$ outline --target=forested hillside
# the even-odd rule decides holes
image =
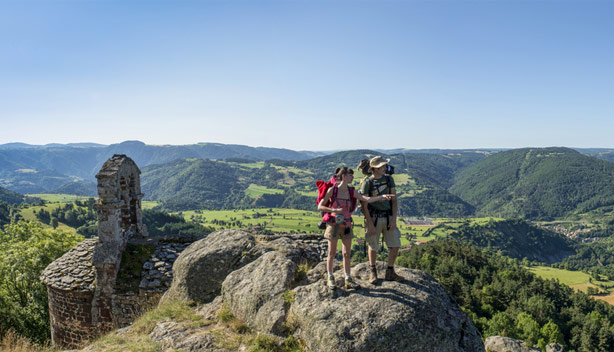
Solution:
[[[500,335],[524,340],[533,345],[539,345],[544,352],[546,344],[556,342],[565,344],[568,351],[601,351],[605,352],[614,350],[614,308],[603,301],[597,301],[582,293],[575,293],[572,289],[553,280],[543,280],[523,268],[517,261],[491,253],[482,251],[476,247],[458,241],[446,240],[437,240],[414,248],[410,251],[401,253],[397,263],[412,268],[423,270],[434,276],[446,289],[469,316],[484,336]]]
[[[475,207],[478,215],[490,214],[502,217],[519,217],[531,219],[549,219],[577,213],[585,213],[601,207],[614,205],[614,163],[587,156],[566,148],[526,148],[497,153],[474,164],[459,172],[450,191]]]
[[[463,223],[455,232],[451,233],[452,238],[483,248],[494,250],[503,255],[518,259],[526,258],[531,261],[536,261],[550,263],[558,262],[571,255],[575,254],[572,243],[562,235],[543,229],[535,227],[521,220],[511,220],[497,221],[491,220],[487,223],[482,225]]]
[[[361,159],[377,154],[372,151],[363,150],[341,152],[305,161],[296,162],[279,160],[271,160],[260,163],[255,163],[245,159],[233,158],[222,161],[217,161],[198,159],[186,159],[158,165],[150,165],[142,169],[142,187],[147,199],[160,201],[163,208],[170,210],[202,209],[223,209],[253,207],[279,207],[309,210],[315,209],[316,181],[320,179],[328,180],[336,168],[345,165],[354,169]],[[391,164],[395,166],[395,178],[401,214],[415,216],[467,216],[473,214],[473,207],[458,197],[449,193],[445,187],[451,183],[454,172],[485,156],[481,152],[453,155],[433,155],[411,154],[390,156]],[[356,178],[355,185],[358,186],[363,175],[355,169]]]
[[[1,201],[0,202],[0,227],[3,225],[8,224],[10,221],[11,216],[10,218],[11,213],[10,212],[10,205],[5,202]]]
[[[24,197],[23,195],[0,187],[0,201],[2,201],[9,204],[20,204],[24,201]]]

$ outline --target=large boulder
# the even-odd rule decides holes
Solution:
[[[352,274],[364,288],[354,291],[346,291],[338,289],[331,292],[326,286],[324,279],[295,289],[295,300],[290,308],[288,319],[296,327],[295,336],[303,340],[311,351],[339,352],[344,351],[368,352],[373,351],[485,351],[478,331],[471,321],[444,289],[433,277],[421,271],[402,268],[397,268],[397,273],[404,278],[405,282],[396,282],[384,281],[375,286],[367,283],[369,271],[367,262],[358,265],[352,270]],[[378,263],[378,271],[384,273],[385,263]],[[340,279],[344,274],[339,270],[335,275]]]
[[[546,352],[564,352],[564,346],[560,344],[556,343],[551,343],[546,346]]]
[[[538,352],[541,350],[538,348],[533,348],[529,346],[526,342],[502,336],[491,336],[485,339],[485,345],[486,351],[491,352]]]
[[[318,246],[313,245],[309,245],[301,241],[295,240],[285,237],[281,237],[263,244],[265,246],[273,250],[278,251],[297,264],[306,264],[311,267],[316,265],[321,262],[321,259]]]
[[[149,335],[151,339],[159,344],[163,351],[173,351],[178,350],[187,351],[210,352],[228,352],[227,350],[217,347],[217,343],[215,337],[211,334],[204,332],[192,327],[188,327],[176,322],[159,322]]]
[[[201,303],[209,302],[219,295],[222,283],[230,273],[253,261],[269,249],[257,245],[254,237],[245,232],[237,230],[222,230],[210,234],[205,238],[193,243],[182,252],[173,265],[173,283],[161,300],[162,303],[172,300],[186,300]]]
[[[274,251],[265,254],[253,262],[231,273],[222,284],[222,293],[223,301],[233,315],[244,322],[251,328],[264,333],[282,334],[284,330],[282,324],[285,320],[286,314],[286,303],[284,299],[284,294],[294,281],[297,270],[297,265],[280,252]]]

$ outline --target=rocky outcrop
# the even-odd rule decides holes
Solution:
[[[294,240],[287,237],[280,237],[266,236],[267,240],[263,240],[261,235],[257,242],[255,237],[243,231],[237,230],[222,230],[210,234],[205,238],[194,243],[184,250],[174,264],[172,269],[174,277],[172,285],[162,298],[162,302],[174,299],[189,300],[199,303],[205,303],[214,299],[220,292],[222,283],[230,273],[252,262],[266,252],[275,251],[281,253],[290,260],[298,264],[314,265],[322,259],[320,251],[319,240],[298,238]],[[315,241],[319,244],[315,246],[306,241]]]
[[[564,346],[560,345],[562,344],[554,343],[552,343],[546,346],[546,352],[564,352]]]
[[[487,352],[540,352],[540,349],[537,347],[530,347],[527,343],[523,341],[501,336],[491,336],[485,339],[485,347]],[[546,352],[565,352],[564,346],[556,343],[551,343],[546,346]]]
[[[227,275],[258,258],[264,251],[263,247],[257,246],[254,237],[242,231],[234,230],[222,230],[210,234],[204,239],[195,242],[185,249],[177,259],[173,267],[174,280],[170,288],[164,295],[161,302],[165,302],[169,300],[187,300],[199,303],[205,303],[214,299],[220,292],[221,286]]]
[[[274,251],[265,254],[255,261],[230,274],[222,284],[222,293],[223,301],[235,317],[242,320],[251,328],[261,332],[277,334],[281,334],[284,330],[282,325],[286,317],[286,310],[284,298],[284,293],[290,286],[294,280],[297,269],[297,265],[279,252]]]
[[[533,348],[529,346],[526,342],[514,339],[508,337],[498,336],[491,336],[486,339],[484,344],[487,352],[540,352],[540,348]]]
[[[485,351],[479,333],[467,316],[434,278],[424,272],[402,268],[397,268],[397,273],[405,278],[404,282],[383,281],[379,286],[368,285],[368,263],[358,264],[352,271],[354,275],[363,286],[360,290],[347,292],[339,289],[334,292],[328,290],[323,279],[308,285],[295,288],[295,302],[290,306],[289,317],[296,326],[295,336],[303,340],[309,349],[315,351]],[[384,271],[384,264],[380,263],[380,272]],[[338,272],[336,277],[342,277],[342,272]]]
[[[309,263],[312,267],[326,258],[328,246],[327,240],[321,235],[315,234],[289,234],[285,235],[265,235],[255,236],[258,242],[272,249],[283,253],[291,260],[298,264],[305,263]]]
[[[268,238],[264,241],[242,231],[224,230],[213,233],[184,250],[173,265],[174,281],[165,299],[185,299],[201,303],[197,309],[204,319],[214,319],[217,312],[223,307],[255,333],[268,333],[282,337],[291,334],[304,343],[309,351],[321,352],[350,351],[484,351],[484,346],[477,330],[470,320],[434,278],[418,270],[398,268],[397,272],[406,280],[402,282],[383,281],[377,285],[368,284],[368,266],[365,262],[354,267],[351,273],[361,285],[361,289],[349,291],[339,288],[332,290],[327,287],[324,279],[325,267],[317,250],[313,251],[308,243],[285,238]],[[160,323],[149,336],[167,349],[215,351],[221,345],[213,343],[217,337],[204,329],[166,322]],[[341,287],[344,272],[338,269],[335,274]],[[316,266],[305,275],[303,263]],[[380,272],[385,272],[384,263],[378,263]]]
[[[152,340],[157,342],[163,350],[177,350],[188,351],[211,352],[224,352],[228,350],[217,348],[215,337],[209,333],[204,333],[195,328],[191,328],[175,322],[162,322],[157,324],[149,336]]]

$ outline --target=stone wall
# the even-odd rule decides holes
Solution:
[[[170,243],[153,241],[148,245],[156,248],[139,265],[139,274],[132,278],[131,288],[120,292],[113,290],[103,312],[95,303],[101,304],[95,298],[96,271],[91,260],[99,240],[93,237],[78,244],[47,267],[41,276],[41,280],[47,285],[52,339],[54,345],[70,348],[75,348],[110,329],[124,327],[130,324],[146,310],[156,305],[172,281],[172,265],[177,257],[190,243],[177,242]],[[126,262],[131,262],[130,254],[127,250],[122,256]],[[104,313],[104,319],[96,318],[91,312]]]
[[[120,328],[125,327],[133,323],[135,319],[141,315],[146,311],[156,306],[165,290],[160,292],[145,292],[141,291],[137,293],[133,292],[129,292],[121,294],[114,294],[112,298],[113,304],[113,323],[116,328]]]
[[[97,328],[91,324],[91,304],[93,296],[93,291],[67,291],[48,287],[49,310],[51,330],[51,334],[54,344],[69,348],[78,348],[85,342],[97,336]]]

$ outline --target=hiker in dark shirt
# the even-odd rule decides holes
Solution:
[[[335,287],[333,272],[333,266],[336,253],[338,241],[340,237],[342,241],[343,262],[345,274],[345,289],[357,289],[361,287],[354,282],[350,275],[350,270],[351,258],[350,254],[352,237],[353,237],[351,212],[352,212],[357,200],[366,204],[385,199],[392,199],[394,195],[387,194],[374,197],[364,196],[357,192],[354,192],[354,188],[349,186],[353,179],[353,170],[346,167],[341,167],[336,170],[335,175],[337,182],[334,186],[330,187],[318,205],[318,210],[327,213],[331,213],[330,219],[333,220],[326,224],[325,237],[328,241],[327,269],[328,275],[327,285],[331,288]]]
[[[382,234],[389,250],[388,265],[385,276],[385,280],[390,280],[399,281],[403,279],[394,272],[394,265],[401,243],[400,239],[401,235],[396,223],[398,206],[397,200],[394,196],[390,201],[386,200],[376,202],[369,204],[361,201],[361,206],[365,219],[365,240],[370,248],[368,252],[370,267],[370,283],[375,284],[377,280],[376,260],[379,247],[379,235]],[[383,195],[396,195],[394,179],[390,175],[386,175],[388,160],[384,160],[381,156],[376,156],[369,161],[369,168],[368,172],[373,174],[363,181],[359,193],[373,197]]]

